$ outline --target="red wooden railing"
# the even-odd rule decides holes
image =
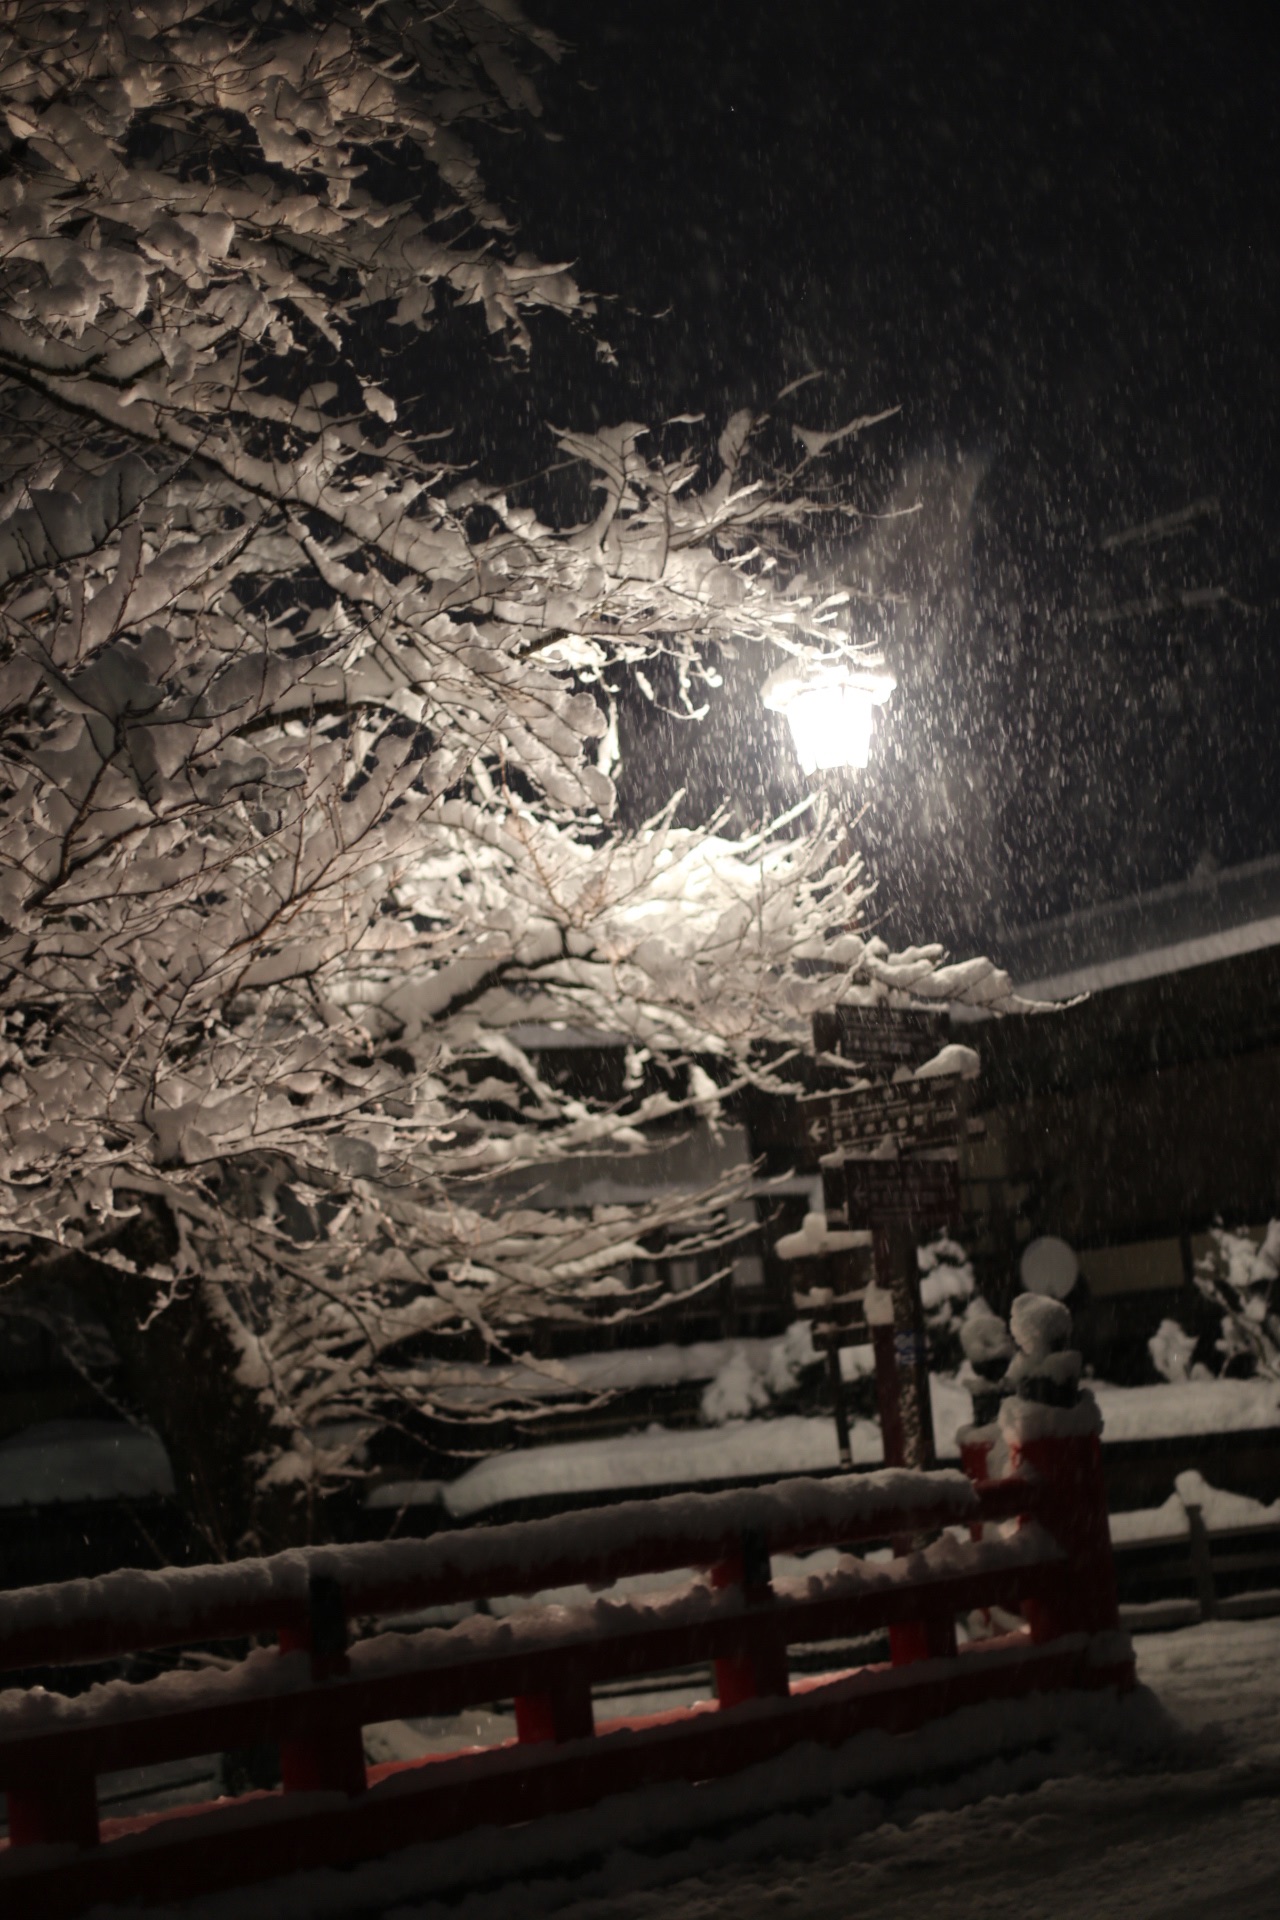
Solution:
[[[0,1905],[56,1920],[108,1899],[160,1903],[305,1867],[350,1863],[424,1840],[581,1807],[633,1787],[729,1774],[808,1740],[834,1747],[867,1728],[906,1732],[962,1706],[1046,1690],[1132,1686],[1132,1659],[1118,1627],[1098,1442],[1094,1436],[1028,1442],[1014,1476],[999,1482],[898,1470],[738,1493],[629,1502],[601,1512],[382,1545],[307,1550],[221,1567],[119,1575],[0,1595],[0,1668],[95,1661],[124,1652],[273,1632],[279,1639],[230,1669],[175,1671],[145,1683],[114,1682],[73,1697],[14,1689],[0,1696],[0,1786],[8,1792],[10,1843],[0,1854]],[[283,1790],[159,1814],[99,1821],[96,1781],[102,1773],[267,1742],[280,1750]],[[532,1606],[500,1621],[480,1615],[449,1629],[371,1635],[348,1647],[348,1622],[498,1595],[530,1593],[685,1567],[710,1572],[669,1593],[568,1607]],[[517,1738],[492,1748],[366,1768],[361,1729],[384,1720],[456,1713],[514,1698]],[[717,1699],[666,1713],[595,1723],[593,1688],[709,1662]],[[810,1680],[790,1676],[787,1650],[889,1628],[892,1663]],[[888,1563],[849,1559],[825,1575],[773,1580],[772,1555],[890,1538],[896,1549]],[[956,1650],[955,1618],[991,1606],[1024,1614],[1023,1631]],[[992,1538],[991,1522],[1020,1521]]]

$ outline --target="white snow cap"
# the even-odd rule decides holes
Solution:
[[[862,1295],[864,1314],[868,1326],[887,1325],[892,1326],[895,1320],[893,1295],[891,1290],[883,1288],[873,1282],[867,1286]]]
[[[978,1077],[981,1069],[981,1060],[976,1050],[963,1044],[953,1042],[944,1045],[936,1055],[915,1069],[914,1077],[916,1080],[957,1075],[967,1079]]]
[[[868,1229],[830,1230],[824,1212],[809,1212],[805,1217],[801,1227],[797,1232],[779,1237],[773,1250],[780,1259],[809,1258],[871,1246],[872,1236]]]
[[[1065,1347],[1072,1331],[1072,1319],[1069,1311],[1057,1298],[1047,1298],[1035,1293],[1025,1293],[1014,1299],[1009,1320],[1013,1337],[1021,1352],[1033,1363],[1041,1362],[1054,1352]]]
[[[1014,1344],[1006,1324],[985,1299],[978,1294],[968,1304],[960,1329],[960,1342],[966,1358],[975,1366],[1011,1356],[1014,1350]]]
[[[1082,1389],[1077,1403],[1071,1408],[1056,1407],[1012,1396],[1001,1402],[999,1421],[1001,1433],[1010,1447],[1016,1449],[1020,1443],[1053,1437],[1062,1438],[1082,1437],[1102,1431],[1102,1418],[1096,1401],[1088,1389]]]
[[[1049,1235],[1040,1237],[1030,1242],[1022,1253],[1019,1270],[1023,1288],[1027,1293],[1042,1295],[1055,1300],[1064,1300],[1075,1284],[1079,1271],[1079,1262],[1074,1251],[1066,1241],[1056,1236]]]

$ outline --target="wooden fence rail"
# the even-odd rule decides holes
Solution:
[[[14,1688],[0,1696],[0,1786],[8,1793],[10,1842],[0,1855],[0,1900],[7,1914],[71,1915],[106,1899],[159,1903],[304,1867],[347,1864],[415,1842],[582,1807],[619,1791],[734,1772],[806,1740],[834,1747],[867,1728],[906,1732],[963,1706],[1047,1690],[1131,1686],[1132,1658],[1118,1623],[1097,1437],[1029,1441],[1004,1481],[893,1471],[723,1495],[691,1495],[430,1540],[301,1552],[224,1567],[135,1574],[0,1595],[0,1664],[96,1662],[108,1654],[270,1633],[278,1638],[230,1668],[178,1669],[146,1682],[114,1681],[71,1696]],[[127,1820],[99,1820],[96,1779],[105,1772],[266,1743],[280,1751],[282,1790]],[[447,1715],[514,1699],[517,1739],[481,1750],[367,1768],[362,1729],[385,1720]],[[350,1622],[490,1597],[609,1585],[624,1576],[689,1568],[700,1574],[666,1592],[533,1604],[499,1620],[480,1613],[449,1628],[375,1632],[349,1645]],[[692,1707],[596,1723],[593,1689],[709,1662],[717,1697]],[[892,1662],[834,1675],[792,1676],[788,1651],[888,1628]],[[831,1572],[774,1579],[774,1555],[889,1539],[892,1559],[843,1557]],[[1022,1631],[957,1647],[956,1620],[993,1607],[1024,1616]]]

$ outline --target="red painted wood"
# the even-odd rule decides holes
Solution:
[[[1077,1630],[1093,1633],[1114,1629],[1119,1625],[1118,1599],[1108,1520],[1099,1435],[1089,1435],[1021,1441],[1012,1449],[1016,1464],[1025,1464],[1040,1480],[1039,1517],[1069,1558],[1072,1577],[1057,1582],[1047,1595],[1034,1597],[1027,1609],[1034,1639],[1046,1641]]]
[[[591,1736],[595,1730],[594,1711],[590,1684],[581,1673],[567,1672],[559,1676],[556,1684],[545,1692],[515,1696],[515,1715],[519,1742],[527,1744],[546,1742],[560,1743]]]
[[[99,1840],[99,1818],[96,1780],[92,1773],[78,1774],[68,1771],[55,1780],[38,1786],[10,1785],[6,1795],[11,1846],[19,1847],[68,1843],[80,1847],[96,1846]]]
[[[549,1693],[568,1675],[588,1687],[723,1659],[768,1660],[776,1644],[820,1643],[914,1620],[922,1612],[956,1615],[991,1604],[1015,1609],[1029,1599],[1047,1599],[1063,1579],[1057,1560],[810,1600],[778,1596],[769,1610],[741,1611],[728,1592],[724,1611],[672,1625],[647,1624],[611,1634],[603,1631],[557,1645],[459,1659],[451,1665],[413,1670],[409,1664],[385,1674],[363,1677],[356,1661],[349,1676],[284,1694],[270,1691],[194,1707],[171,1707],[154,1716],[64,1728],[0,1742],[0,1786],[37,1779],[53,1785],[70,1765],[76,1771],[98,1773],[265,1742],[305,1741],[338,1725],[358,1727],[394,1718],[454,1714],[495,1700]]]
[[[891,1661],[896,1668],[922,1660],[953,1657],[957,1650],[954,1616],[940,1617],[934,1616],[890,1626]]]
[[[33,1910],[54,1920],[106,1899],[164,1902],[305,1867],[351,1863],[417,1841],[590,1805],[606,1795],[669,1780],[695,1783],[775,1756],[802,1739],[834,1746],[864,1728],[906,1732],[958,1707],[1046,1688],[1132,1686],[1132,1660],[1090,1665],[1087,1635],[1116,1625],[1114,1582],[1097,1441],[1029,1443],[1021,1455],[1029,1476],[979,1484],[977,1508],[984,1521],[1036,1512],[1061,1546],[1054,1558],[826,1593],[771,1583],[770,1553],[828,1543],[841,1515],[790,1521],[783,1501],[768,1509],[768,1529],[733,1533],[716,1526],[691,1546],[685,1508],[678,1544],[653,1529],[591,1564],[517,1554],[539,1524],[510,1532],[518,1581],[491,1545],[448,1576],[499,1591],[587,1580],[692,1563],[713,1567],[713,1590],[683,1611],[567,1626],[556,1641],[513,1624],[489,1647],[460,1633],[447,1665],[420,1665],[441,1643],[409,1639],[389,1662],[385,1647],[345,1652],[347,1614],[368,1608],[369,1582],[338,1590],[331,1572],[312,1575],[307,1608],[283,1615],[270,1595],[251,1624],[275,1623],[292,1668],[262,1666],[252,1689],[240,1672],[198,1705],[137,1700],[132,1718],[72,1724],[0,1741],[0,1784],[10,1788],[14,1844],[0,1856],[0,1896],[34,1894]],[[212,1808],[104,1823],[100,1848],[92,1780],[107,1770],[266,1741],[282,1752],[285,1791]],[[502,1698],[516,1699],[519,1739],[481,1752],[374,1770],[367,1782],[360,1729],[383,1719],[458,1712]],[[710,1661],[716,1672],[718,1705],[612,1723],[594,1735],[592,1687]],[[789,1683],[787,1648],[889,1628],[895,1664],[819,1682]],[[956,1615],[993,1605],[1026,1611],[1033,1633],[952,1657]],[[841,1527],[841,1538],[924,1532],[932,1516],[913,1510]],[[133,1622],[137,1645],[169,1645],[174,1623]],[[384,1559],[377,1570],[383,1602],[391,1591]],[[50,1852],[46,1842],[73,1843],[78,1853]],[[438,1598],[442,1574],[432,1566],[430,1594]]]
[[[534,1521],[441,1536],[430,1542],[402,1542],[407,1564],[438,1541],[446,1558],[428,1570],[388,1571],[386,1545],[342,1548],[344,1595],[349,1616],[391,1615],[498,1594],[535,1592],[582,1584],[605,1584],[634,1574],[711,1566],[732,1556],[739,1546],[739,1523],[716,1518],[719,1495],[688,1495],[686,1500],[708,1508],[707,1528],[692,1545],[684,1529],[674,1541],[651,1516],[656,1502],[641,1500],[621,1503],[610,1511],[626,1526],[628,1538],[608,1553],[590,1557],[565,1551],[558,1520]],[[102,1598],[70,1624],[59,1620],[52,1599],[47,1622],[0,1633],[0,1669],[95,1662],[132,1651],[276,1633],[304,1644],[308,1628],[307,1595],[275,1592],[252,1601],[218,1600],[215,1587],[172,1596],[161,1616],[119,1613],[110,1602],[113,1575],[91,1583]],[[957,1519],[953,1506],[941,1501],[937,1510],[883,1511],[872,1520],[857,1513],[852,1499],[849,1512],[825,1523],[781,1517],[767,1530],[769,1551],[776,1553],[884,1539],[899,1533],[935,1531]],[[1004,1512],[1029,1511],[1037,1497],[1034,1483],[1010,1482]],[[468,1564],[470,1540],[485,1547],[481,1569]],[[303,1557],[324,1565],[328,1549],[304,1550]],[[493,1547],[504,1535],[510,1538],[509,1558]],[[297,1552],[264,1563],[274,1571],[277,1561],[297,1562]],[[978,1492],[984,1502],[998,1482]]]
[[[367,1782],[361,1726],[349,1722],[316,1726],[300,1736],[281,1738],[277,1744],[284,1792],[334,1791],[352,1795],[364,1792]],[[336,1617],[328,1622],[327,1642],[323,1621],[319,1634],[314,1616],[302,1627],[283,1628],[279,1636],[281,1653],[308,1652],[311,1679],[319,1687],[350,1675],[351,1663],[345,1648],[345,1621],[341,1613],[341,1596],[335,1592],[328,1597],[338,1608]]]
[[[383,1771],[370,1791],[337,1814],[331,1801],[319,1807],[273,1795],[157,1821],[146,1831],[113,1836],[115,1822],[103,1829],[111,1843],[92,1853],[49,1861],[14,1850],[0,1857],[0,1895],[11,1912],[38,1911],[42,1920],[67,1920],[93,1903],[131,1899],[156,1905],[305,1868],[348,1866],[424,1839],[446,1838],[481,1825],[502,1825],[585,1807],[609,1795],[668,1780],[709,1780],[777,1756],[803,1740],[834,1746],[867,1729],[904,1734],[958,1708],[1050,1690],[1116,1688],[1132,1684],[1132,1662],[1094,1667],[1079,1641],[1040,1649],[1002,1665],[1007,1647],[975,1652],[944,1671],[930,1664],[902,1670],[869,1669],[780,1702],[728,1712],[662,1716],[658,1727],[606,1730],[593,1740],[532,1748],[515,1746]],[[235,1844],[229,1844],[229,1818],[235,1821]]]

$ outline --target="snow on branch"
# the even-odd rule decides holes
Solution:
[[[641,423],[558,431],[527,467],[560,458],[581,470],[586,516],[468,463],[430,376],[442,317],[467,308],[508,360],[531,350],[535,314],[590,324],[592,309],[565,264],[534,259],[487,192],[467,135],[472,123],[536,115],[536,62],[561,50],[510,3],[227,14],[214,3],[0,0],[0,411],[0,1233],[33,1276],[81,1286],[123,1351],[182,1320],[247,1416],[238,1442],[260,1489],[327,1486],[354,1472],[377,1424],[426,1405],[450,1340],[503,1361],[539,1320],[633,1308],[629,1266],[665,1248],[714,1257],[732,1244],[729,1188],[585,1216],[498,1203],[495,1176],[607,1150],[641,1152],[654,1131],[708,1119],[748,1080],[785,1089],[787,1055],[808,1045],[812,1013],[847,997],[1010,1003],[1006,977],[924,946],[896,956],[856,927],[866,883],[825,803],[735,840],[722,822],[677,828],[672,808],[630,833],[614,825],[615,676],[672,662],[690,715],[722,645],[759,648],[762,676],[780,655],[858,657],[846,593],[812,590],[797,569],[814,508],[749,411],[705,431],[695,417],[651,435]],[[642,1063],[616,1098],[565,1089],[517,1035],[536,1024],[602,1033]],[[800,435],[812,455],[872,422]],[[457,398],[464,423],[484,415],[480,391]]]

